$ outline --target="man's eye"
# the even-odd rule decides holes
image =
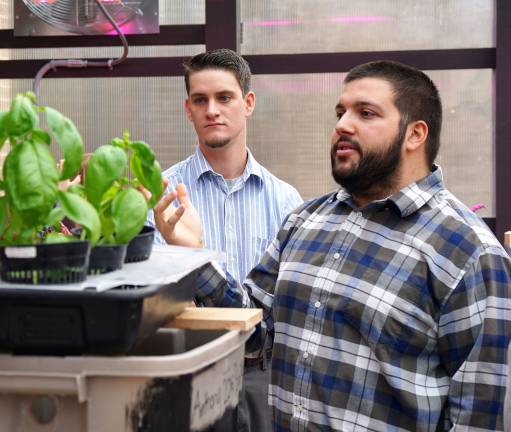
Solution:
[[[219,98],[219,100],[223,102],[227,102],[231,100],[231,97],[227,95],[221,95]]]
[[[366,110],[362,110],[360,114],[362,118],[371,118],[375,116],[375,113],[371,112],[373,111]]]
[[[200,97],[198,98],[193,99],[193,103],[196,104],[201,104],[205,102],[205,98]]]
[[[336,111],[336,117],[337,119],[341,119],[341,118],[344,114],[345,112],[338,111],[337,113]]]

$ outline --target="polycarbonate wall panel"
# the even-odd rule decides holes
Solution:
[[[249,122],[248,142],[258,160],[279,177],[297,187],[304,199],[327,193],[337,187],[331,178],[331,171],[329,155],[331,133],[336,121],[334,107],[338,99],[344,74],[305,74],[301,75],[256,76],[252,79],[257,98],[256,110]],[[493,136],[494,121],[492,97],[492,70],[456,70],[427,72],[436,83],[442,96],[444,111],[444,123],[440,155],[437,161],[442,167],[447,186],[457,197],[469,206],[481,202],[488,207],[478,213],[483,216],[495,216],[494,193],[494,153]]]
[[[377,0],[281,0],[277,1],[241,1],[241,18],[243,25],[243,39],[241,47],[242,54],[253,54],[339,52],[462,48],[494,47],[494,29],[495,0]]]
[[[301,75],[253,76],[253,87],[257,97],[256,109],[249,120],[248,143],[256,158],[274,174],[297,187],[304,198],[310,198],[332,191],[337,187],[331,178],[329,154],[331,132],[336,121],[334,107],[339,97],[343,74],[305,74]],[[163,169],[189,155],[195,148],[196,140],[193,128],[186,118],[184,111],[185,88],[182,77],[144,78],[44,79],[41,88],[41,103],[54,107],[73,119],[85,140],[87,151],[92,151],[115,136],[120,136],[125,128],[130,130],[133,138],[145,140],[154,147]],[[484,203],[487,208],[479,212],[483,216],[494,216],[494,121],[492,97],[492,70],[487,70],[428,71],[440,89],[444,108],[444,123],[440,155],[437,162],[442,166],[447,187],[466,204]],[[31,89],[31,80],[0,80],[0,110],[6,109],[13,94]]]
[[[159,21],[160,25],[191,24],[205,24],[205,0],[159,0]],[[14,23],[13,6],[13,0],[0,0],[0,29],[8,29],[13,28]]]
[[[150,78],[100,78],[78,79],[47,79],[42,82],[40,100],[42,104],[54,107],[73,120],[83,137],[87,151],[92,151],[100,145],[108,143],[111,138],[122,135],[124,129],[129,129],[133,138],[143,140],[149,143],[155,151],[163,169],[184,158],[194,150],[196,142],[195,133],[184,112],[184,101],[186,93],[183,77],[152,77]],[[0,111],[8,108],[8,102],[16,93],[29,90],[32,84],[31,80],[0,80]]]
[[[192,24],[205,24],[205,0],[159,0],[160,25]]]
[[[0,0],[0,29],[12,29],[14,20],[13,9],[14,11],[13,4],[13,0]]]

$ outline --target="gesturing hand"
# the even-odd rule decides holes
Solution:
[[[203,233],[201,220],[197,212],[191,203],[188,192],[184,184],[178,184],[175,190],[164,196],[160,200],[153,209],[156,226],[168,244],[193,247],[203,247]],[[175,207],[172,203],[177,197],[179,206]],[[167,183],[164,179],[164,186],[166,189]]]

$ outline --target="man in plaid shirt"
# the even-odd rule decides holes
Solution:
[[[376,431],[503,430],[503,404],[507,377],[506,353],[511,331],[511,260],[484,222],[443,187],[441,168],[433,164],[438,152],[441,123],[441,101],[435,85],[424,73],[399,63],[380,61],[357,66],[348,73],[336,110],[338,120],[333,131],[331,153],[333,177],[342,189],[306,203],[290,214],[263,257],[241,286],[214,265],[203,273],[196,297],[204,305],[258,307],[265,309],[263,326],[273,338],[272,378],[269,393],[275,431]],[[186,212],[174,228],[177,234],[186,237]]]

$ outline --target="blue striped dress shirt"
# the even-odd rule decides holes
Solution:
[[[191,201],[202,220],[204,232],[204,245],[208,248],[225,252],[226,260],[223,264],[223,269],[226,270],[238,280],[243,281],[246,275],[259,260],[265,250],[275,236],[284,218],[295,208],[303,202],[296,189],[276,177],[257,162],[249,150],[246,167],[241,177],[231,190],[221,174],[214,172],[198,146],[193,155],[164,171],[163,176],[169,180],[168,191],[173,190],[178,183],[184,183],[189,191]],[[164,238],[156,231],[155,242],[165,244]],[[154,226],[154,217],[151,211],[148,222]]]
[[[426,431],[486,431],[503,430],[503,414],[507,372],[507,349],[511,335],[511,260],[484,222],[443,187],[441,172],[439,167],[428,176],[385,199],[371,203],[362,209],[357,208],[349,194],[342,190],[311,201],[292,212],[258,265],[250,272],[243,286],[238,286],[211,266],[201,274],[197,298],[204,306],[263,306],[265,326],[274,337],[269,403],[273,408],[274,431]]]

